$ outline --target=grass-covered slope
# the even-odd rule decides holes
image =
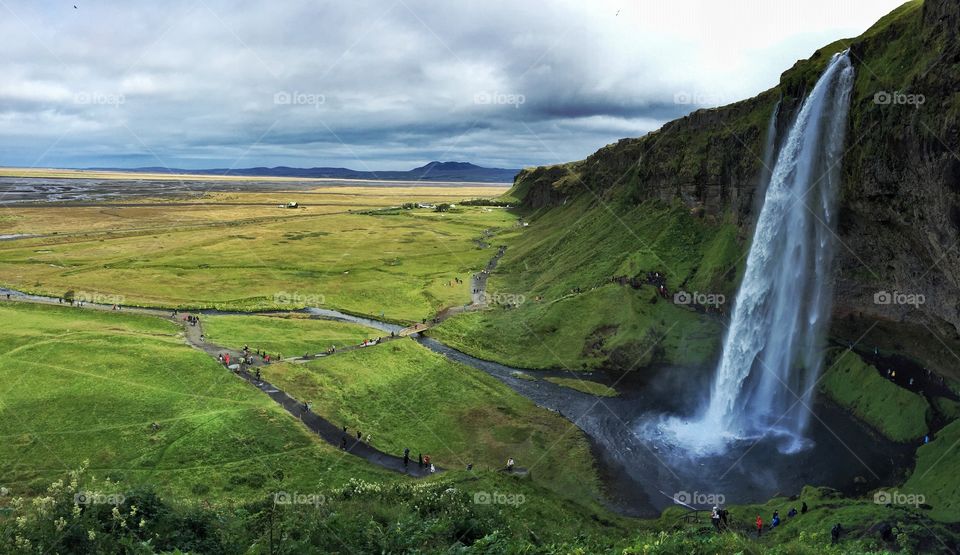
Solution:
[[[923,494],[925,503],[931,506],[931,516],[939,520],[950,522],[960,522],[960,473],[957,468],[960,464],[960,453],[957,449],[960,444],[960,421],[954,421],[939,431],[934,440],[918,449],[916,466],[901,490],[906,494]]]
[[[826,370],[820,382],[821,389],[829,398],[852,413],[891,440],[901,442],[913,441],[923,437],[928,431],[928,420],[931,416],[929,404],[923,396],[905,389],[882,377],[874,367],[866,363],[855,353],[839,349],[829,351],[825,364]]]
[[[121,480],[130,487],[148,484],[177,500],[220,502],[254,499],[272,490],[275,473],[282,471],[291,487],[311,487],[320,482],[342,483],[352,476],[378,478],[387,475],[374,467],[347,458],[314,437],[263,394],[238,379],[206,355],[187,346],[172,323],[144,316],[35,305],[1,304],[0,317],[4,331],[0,338],[0,431],[0,483],[17,494],[35,491],[63,472],[89,460],[89,470],[99,477]]]
[[[604,367],[625,370],[653,363],[702,364],[714,353],[723,330],[719,322],[683,305],[675,305],[673,295],[682,290],[690,293],[720,294],[731,300],[742,252],[733,224],[705,222],[681,206],[649,201],[636,206],[623,199],[609,199],[600,205],[583,196],[573,203],[529,218],[529,228],[499,237],[509,246],[498,267],[489,280],[487,289],[492,298],[523,299],[517,308],[465,314],[447,321],[429,333],[480,358],[492,359],[527,368],[563,367],[573,369]],[[645,277],[648,271],[664,273],[670,295],[662,299],[651,284],[637,289],[610,281],[614,277]]]
[[[313,402],[312,410],[339,425],[346,425],[350,433],[370,434],[373,446],[389,453],[401,454],[405,448],[410,448],[415,465],[418,452],[430,456],[436,464],[449,469],[462,469],[472,462],[477,470],[501,469],[511,456],[520,467],[527,468],[535,481],[584,500],[594,498],[598,490],[598,483],[587,441],[581,432],[561,416],[538,407],[493,378],[475,369],[458,364],[421,346],[411,339],[403,339],[302,364],[270,365],[263,370],[265,378],[300,399]]]

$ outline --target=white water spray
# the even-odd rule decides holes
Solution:
[[[666,426],[679,440],[696,450],[715,450],[731,439],[752,438],[773,434],[787,437],[789,441],[780,448],[789,452],[803,446],[803,435],[809,420],[811,393],[822,367],[822,336],[830,315],[831,297],[830,277],[840,167],[854,72],[847,53],[836,54],[802,105],[777,156],[757,223],[743,278],[737,297],[706,412],[699,422],[675,422]]]

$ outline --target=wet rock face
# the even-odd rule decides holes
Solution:
[[[845,158],[845,174],[839,237],[843,243],[837,253],[837,311],[857,311],[869,316],[907,321],[960,331],[960,201],[960,67],[960,43],[957,39],[960,5],[953,0],[928,0],[922,8],[922,36],[917,40],[925,55],[919,57],[917,70],[900,93],[923,99],[922,104],[879,103],[860,98],[848,143],[858,141]],[[887,303],[879,293],[897,291],[905,296]],[[862,71],[870,72],[870,49],[866,48]]]
[[[903,13],[854,40],[826,47],[784,73],[779,86],[754,98],[725,107],[695,112],[641,138],[625,139],[604,147],[582,162],[524,171],[517,178],[526,190],[525,204],[529,207],[555,206],[580,193],[602,198],[615,195],[635,203],[652,199],[683,203],[695,213],[717,219],[733,215],[747,238],[758,213],[765,134],[776,100],[783,99],[776,127],[782,139],[802,100],[833,52],[850,46],[857,74],[844,161],[836,265],[836,312],[920,323],[960,332],[960,39],[960,3],[955,0],[927,0],[921,8]],[[875,302],[875,295],[884,292],[923,295],[923,303]],[[921,105],[899,96],[883,104],[882,92],[924,97]]]

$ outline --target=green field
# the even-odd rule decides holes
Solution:
[[[206,355],[187,346],[173,324],[152,317],[49,306],[1,304],[0,321],[7,323],[0,339],[0,380],[4,384],[0,398],[4,448],[0,450],[0,483],[20,493],[32,492],[86,461],[95,476],[121,481],[127,486],[148,484],[175,500],[220,503],[258,498],[279,487],[274,477],[282,471],[285,487],[314,488],[344,483],[349,477],[388,479],[388,473],[344,455],[316,438],[264,395],[238,379]]]
[[[358,195],[350,205],[333,212],[323,205],[263,218],[263,208],[258,206],[260,217],[253,220],[235,217],[236,208],[227,204],[206,206],[196,222],[179,221],[177,203],[162,203],[174,215],[156,221],[157,228],[146,232],[136,227],[136,218],[124,219],[127,212],[139,213],[139,208],[116,208],[115,227],[99,233],[68,232],[0,244],[0,285],[59,297],[69,289],[92,298],[109,298],[127,305],[251,310],[321,306],[403,322],[419,321],[446,307],[470,302],[469,275],[483,267],[494,254],[493,248],[481,248],[477,243],[485,231],[511,227],[515,218],[504,210],[470,206],[441,214],[428,209],[380,211],[381,205]],[[51,210],[32,216],[29,210],[12,213],[27,223],[10,222],[4,233],[25,233],[52,219]],[[62,210],[62,219],[78,218],[68,228],[74,230],[90,219],[102,221],[102,214]],[[364,203],[374,212],[362,214]],[[464,283],[452,283],[458,276]]]
[[[585,436],[569,422],[551,411],[538,408],[493,378],[475,369],[458,364],[428,350],[410,339],[403,339],[302,364],[271,365],[263,370],[266,379],[300,399],[312,401],[313,411],[350,430],[370,434],[374,446],[387,452],[401,454],[404,448],[410,448],[415,458],[418,453],[430,455],[436,463],[446,468],[464,468],[471,462],[478,471],[503,468],[509,457],[513,457],[519,466],[528,468],[535,481],[582,500],[594,499],[598,491],[598,482]]]
[[[286,316],[210,316],[205,318],[202,323],[207,342],[238,350],[247,345],[251,350],[264,350],[271,354],[278,353],[287,356],[313,355],[325,351],[331,347],[342,347],[356,345],[364,340],[375,336],[378,332],[362,326],[347,323],[301,317],[297,313]]]

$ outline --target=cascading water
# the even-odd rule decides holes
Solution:
[[[837,189],[854,72],[847,52],[835,55],[799,110],[769,172],[769,179],[746,265],[745,274],[737,295],[707,409],[698,421],[673,420],[661,424],[661,429],[694,451],[715,451],[733,439],[761,437],[772,433],[789,439],[779,447],[784,451],[794,451],[803,445],[803,433],[810,419],[809,401],[822,364],[822,334],[830,316],[833,243]],[[771,161],[777,143],[768,137]]]
[[[847,52],[835,55],[802,106],[777,157],[757,224],[712,391],[711,400],[703,421],[712,431],[728,437],[748,437],[780,431],[799,441],[809,420],[811,392],[823,364],[820,341],[830,314],[831,292],[830,284],[837,189],[854,72]]]

